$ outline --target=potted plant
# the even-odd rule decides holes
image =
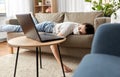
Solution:
[[[93,7],[92,5],[92,9],[98,11],[102,11],[104,15],[104,16],[109,17],[110,17],[112,13],[117,14],[114,12],[120,8],[120,0],[117,1],[113,0],[109,0],[111,1],[107,3],[103,3],[103,0],[96,1],[94,0],[95,1],[89,0],[85,0],[85,2],[89,2],[92,3]]]
[[[38,5],[41,6],[42,4],[42,0],[38,0]]]

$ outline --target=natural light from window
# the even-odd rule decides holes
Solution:
[[[0,13],[6,13],[5,8],[5,0],[0,0]]]

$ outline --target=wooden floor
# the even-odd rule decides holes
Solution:
[[[10,54],[10,49],[6,42],[0,42],[0,56],[4,56],[5,55]]]
[[[10,48],[8,47],[6,42],[0,42],[0,56],[4,56],[5,55],[10,54]],[[4,25],[6,20],[6,16],[0,16],[0,25]]]
[[[7,44],[6,42],[0,42],[0,56],[4,56],[5,55],[10,54],[10,49]],[[6,22],[5,23],[6,19],[6,16],[0,16],[0,25],[4,25]]]

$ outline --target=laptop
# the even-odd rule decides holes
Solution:
[[[39,33],[32,18],[31,14],[18,14],[16,15],[18,22],[19,22],[24,34],[26,37],[37,41],[46,42],[52,41],[59,40],[63,39],[65,37],[61,37],[56,35],[52,33],[41,32]]]

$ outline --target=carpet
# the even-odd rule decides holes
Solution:
[[[18,65],[16,75],[16,77],[36,77],[36,59],[35,54],[36,56],[35,52],[29,51],[25,51],[27,52],[22,52],[19,54]],[[40,77],[63,77],[63,74],[61,68],[56,61],[53,55],[51,54],[47,54],[43,53],[42,56],[42,62],[43,68],[39,70],[39,73]],[[8,54],[10,55],[1,56],[0,59],[0,77],[13,77],[14,66],[16,55],[17,54]],[[69,73],[66,73],[66,77],[72,77],[73,74],[75,69],[76,69],[78,65],[80,60],[77,58],[63,56],[62,60],[63,60],[64,63],[73,69],[73,72]]]

